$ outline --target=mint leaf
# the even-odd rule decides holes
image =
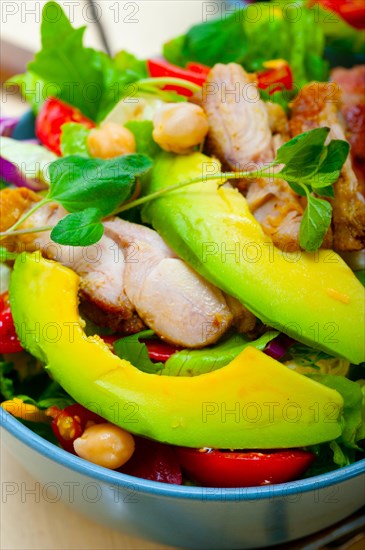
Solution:
[[[308,131],[297,136],[286,143],[279,148],[275,160],[275,164],[285,164],[285,166],[279,173],[281,177],[287,181],[299,181],[307,177],[317,171],[322,155],[326,154],[324,149],[324,145],[330,130],[329,128],[323,127]]]
[[[77,212],[89,208],[97,208],[103,216],[109,215],[132,194],[135,184],[135,178],[147,172],[152,167],[152,161],[147,156],[136,154],[130,154],[108,160],[96,159],[89,159],[74,155],[59,159],[50,165],[50,173],[51,185],[49,194],[47,198],[58,201],[69,212]]]
[[[97,242],[101,239],[104,231],[104,228],[101,222],[101,211],[95,208],[88,208],[83,211],[69,214],[59,221],[57,225],[53,229],[51,233],[51,239],[55,242],[63,245],[78,246],[88,246]]]
[[[86,157],[90,157],[87,145],[87,139],[91,129],[85,127],[83,124],[74,123],[70,122],[72,123],[67,123],[62,126],[61,141],[61,149],[63,157],[71,155],[78,155]]]
[[[300,227],[299,236],[299,241],[302,248],[307,251],[312,252],[318,249],[321,245],[331,223],[332,215],[332,207],[327,201],[317,198],[308,193],[307,195],[308,201],[307,206],[304,212]]]
[[[125,124],[125,127],[129,129],[134,135],[136,142],[136,149],[138,153],[147,155],[151,158],[153,158],[163,150],[160,147],[154,140],[152,136],[153,130],[153,125],[152,121],[148,120],[131,120]]]
[[[342,167],[348,156],[350,149],[349,143],[343,140],[332,140],[326,148],[327,153],[314,176],[310,182],[313,189],[325,188],[331,185],[338,180]],[[323,194],[323,189],[321,189],[321,194]]]
[[[160,371],[164,368],[164,364],[159,362],[154,364],[149,357],[148,351],[146,345],[138,340],[141,338],[149,338],[155,334],[150,330],[146,330],[130,336],[122,338],[114,343],[114,351],[117,356],[132,363],[135,367],[144,372],[154,374]]]

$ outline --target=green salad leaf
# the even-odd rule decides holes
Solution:
[[[158,374],[166,376],[174,376],[185,377],[196,376],[210,372],[223,367],[229,363],[247,347],[251,346],[263,351],[267,344],[279,334],[277,331],[268,331],[256,340],[250,341],[245,335],[235,334],[212,346],[197,350],[188,349],[180,351],[176,351],[165,363],[154,363],[150,360],[147,348],[145,344],[139,341],[143,338],[150,338],[154,336],[153,331],[147,330],[134,335],[125,337],[114,343],[114,352],[121,358],[129,361],[140,370],[144,372]]]
[[[81,110],[83,114],[95,121],[101,121],[123,95],[129,94],[129,87],[133,82],[146,77],[146,69],[144,64],[132,56],[121,53],[114,59],[101,52],[83,45],[85,27],[74,29],[59,4],[51,0],[44,5],[42,18],[41,31],[42,48],[36,55],[34,60],[28,64],[28,71],[24,74],[11,79],[7,85],[17,84],[23,94],[33,106],[36,113],[45,99],[50,96],[56,96]]]
[[[223,367],[229,363],[247,347],[251,346],[263,351],[269,342],[275,338],[279,333],[276,331],[268,331],[256,340],[250,341],[244,334],[236,334],[225,339],[212,346],[197,350],[185,350],[179,351],[172,355],[167,361],[161,374],[172,376],[195,376],[213,371]]]
[[[125,124],[125,127],[130,130],[133,134],[135,138],[136,142],[136,149],[137,153],[143,154],[148,156],[153,159],[158,154],[163,151],[160,147],[154,140],[152,136],[153,130],[153,122],[150,120],[131,120]]]
[[[63,157],[73,155],[77,155],[85,157],[90,157],[87,145],[87,139],[90,132],[90,129],[86,127],[82,124],[71,122],[72,123],[67,123],[62,126],[61,143],[61,151]]]
[[[140,338],[150,338],[154,336],[154,332],[151,330],[146,330],[136,334],[119,339],[114,344],[114,351],[116,355],[122,359],[129,361],[133,365],[141,371],[152,374],[160,374],[164,367],[164,364],[159,362],[153,363],[149,357],[148,351],[146,345],[140,342]]]
[[[220,16],[194,26],[184,35],[171,40],[164,45],[163,54],[170,61],[182,66],[191,61],[197,61],[212,66],[216,63],[236,62],[242,64],[247,71],[260,71],[266,61],[273,59],[286,59],[290,65],[294,75],[294,82],[298,89],[311,80],[326,81],[328,76],[328,64],[323,58],[325,42],[323,29],[317,23],[312,12],[304,5],[282,0],[274,4],[259,2],[252,6],[247,6],[233,13],[226,11],[224,7]],[[297,16],[300,8],[300,17]]]

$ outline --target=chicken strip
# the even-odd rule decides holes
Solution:
[[[365,64],[348,69],[338,67],[331,72],[331,80],[339,85],[342,92],[342,101],[341,112],[345,121],[345,135],[351,145],[351,151],[353,158],[359,161],[365,162]]]
[[[86,247],[63,246],[51,241],[49,232],[41,232],[26,235],[26,241],[21,241],[27,251],[40,249],[43,255],[73,269],[80,277],[80,294],[87,299],[82,309],[96,320],[125,332],[137,332],[147,325],[163,338],[182,347],[201,347],[213,343],[223,335],[232,323],[233,316],[221,291],[206,281],[175,255],[158,234],[149,228],[116,218],[111,218],[104,222],[105,231],[100,241],[94,245]],[[22,229],[54,225],[68,213],[60,206],[54,203],[43,206],[24,222]],[[29,202],[27,210],[33,206],[35,202]],[[13,190],[15,200],[19,190]],[[101,313],[97,314],[95,305]]]
[[[202,105],[207,115],[209,124],[208,143],[209,149],[222,161],[224,168],[236,171],[244,170],[249,164],[266,162],[272,158],[272,137],[269,125],[269,116],[265,104],[260,100],[254,77],[250,76],[240,65],[234,63],[226,64],[216,64],[209,73],[202,96]]]
[[[123,248],[132,250],[126,262],[124,284],[126,294],[145,323],[159,335],[181,346],[193,348],[213,343],[225,332],[232,322],[233,318],[222,292],[204,279],[174,254],[156,232],[146,227],[130,223],[117,218],[104,222],[105,233]]]
[[[363,185],[359,181],[353,169],[350,155],[344,165],[339,179],[334,186],[335,197],[331,201],[333,209],[333,230],[334,248],[339,251],[361,250],[364,246],[365,240],[365,202]],[[305,86],[292,104],[292,115],[290,121],[291,135],[295,136],[303,132],[319,127],[327,126],[331,128],[330,138],[346,140],[339,113],[339,109],[341,105],[341,89],[333,83],[320,83],[314,82]]]
[[[261,100],[254,78],[246,73],[240,65],[232,63],[227,65],[216,64],[208,75],[206,90],[203,94],[203,105],[208,117],[210,128],[208,139],[208,147],[221,161],[224,167],[236,171],[249,168],[253,168],[255,164],[260,166],[274,159],[276,151],[289,137],[288,121],[285,113],[281,107],[270,102],[265,103]],[[233,182],[246,196],[251,211],[276,246],[286,251],[297,250],[299,246],[299,229],[305,206],[300,198],[284,180],[259,179],[254,181],[245,179]]]

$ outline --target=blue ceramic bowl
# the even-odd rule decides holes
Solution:
[[[170,485],[137,478],[102,468],[66,452],[35,434],[0,408],[1,441],[27,471],[44,486],[43,491],[49,501],[63,500],[67,504],[96,521],[129,534],[181,548],[216,549],[255,549],[282,543],[303,537],[334,524],[360,508],[364,504],[365,484],[365,460],[331,473],[280,485],[251,488],[221,489]]]

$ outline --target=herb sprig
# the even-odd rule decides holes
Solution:
[[[235,172],[220,172],[203,176],[199,176],[130,201],[135,185],[136,178],[146,173],[152,166],[152,160],[147,156],[140,154],[127,155],[109,160],[92,159],[74,155],[56,160],[50,166],[50,189],[47,195],[39,202],[5,233],[1,233],[0,237],[32,231],[31,229],[17,230],[27,218],[44,205],[50,202],[58,202],[70,213],[52,228],[51,238],[57,243],[74,246],[85,246],[93,244],[99,240],[103,233],[102,219],[108,215],[121,213],[156,199],[166,194],[200,182],[220,179],[223,185],[227,180],[246,178],[252,179],[263,178],[271,178],[285,180],[295,192],[307,198],[307,204],[301,223],[299,237],[300,244],[303,249],[312,252],[320,247],[331,223],[332,209],[331,203],[319,196],[332,198],[334,194],[332,185],[338,179],[342,167],[349,153],[349,144],[341,140],[332,140],[325,145],[330,129],[324,126],[299,135],[279,148],[273,162],[263,168],[251,171]],[[33,232],[46,231],[51,227],[38,228],[34,227]]]

